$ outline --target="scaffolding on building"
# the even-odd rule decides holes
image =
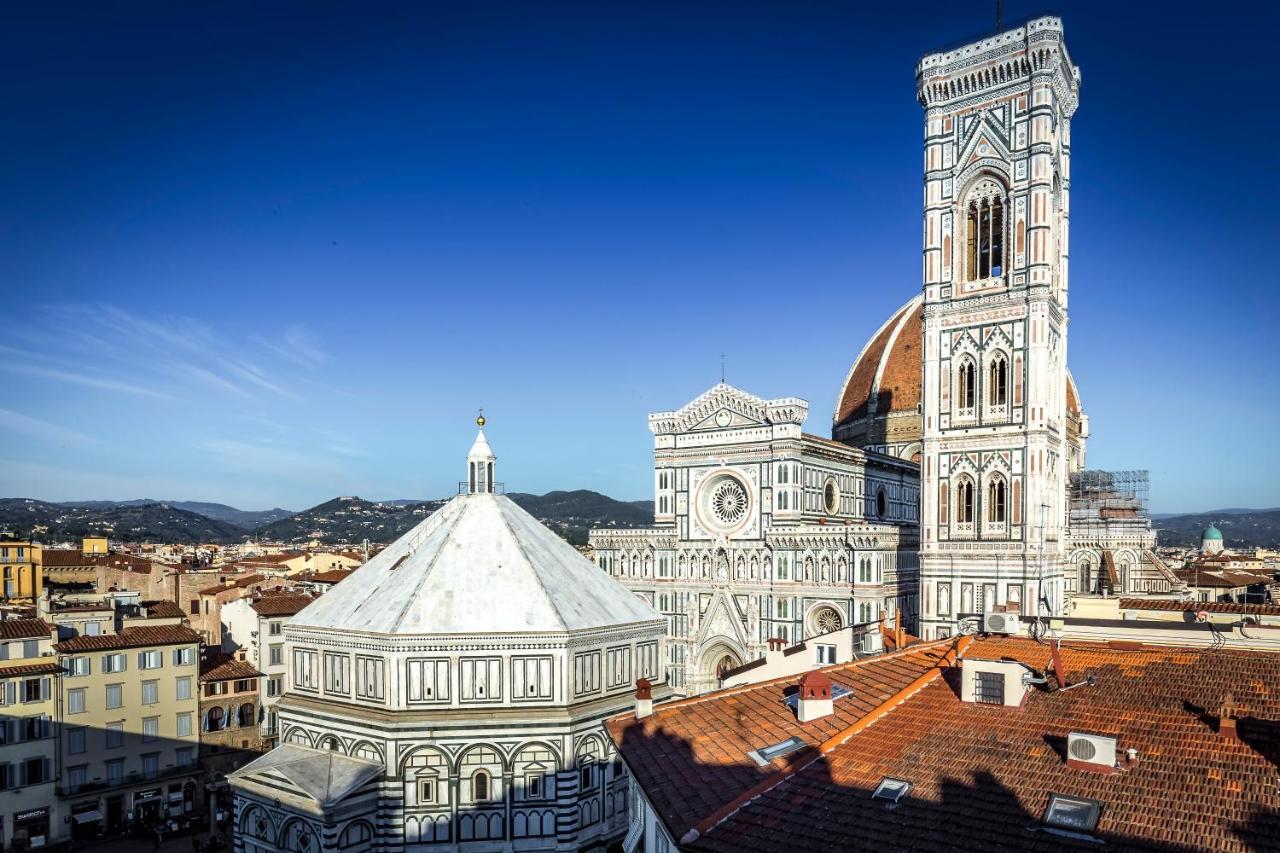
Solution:
[[[1150,525],[1148,509],[1149,493],[1149,472],[1145,470],[1108,471],[1100,470],[1084,470],[1071,474],[1069,492],[1070,527],[1075,531],[1091,526],[1104,526],[1133,524]]]

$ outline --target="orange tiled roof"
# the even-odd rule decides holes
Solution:
[[[81,636],[56,644],[55,648],[59,653],[70,654],[85,652],[126,649],[153,646],[195,643],[200,642],[200,635],[188,627],[176,625],[157,625],[128,627],[115,634],[92,636]]]
[[[639,724],[629,714],[608,723],[629,765],[677,838],[701,823],[698,836],[680,845],[689,851],[804,851],[980,849],[997,851],[1098,849],[1097,839],[1113,850],[1271,849],[1280,833],[1280,796],[1275,785],[1280,736],[1280,654],[1254,651],[1218,651],[1150,646],[1121,651],[1102,644],[1074,642],[1061,650],[1067,682],[1074,684],[1093,674],[1098,684],[1065,692],[1034,688],[1020,708],[960,702],[958,669],[937,670],[911,695],[897,696],[821,755],[770,769],[772,777],[761,786],[761,771],[737,749],[743,738],[773,744],[781,732],[758,716],[752,703],[777,699],[777,685],[756,686],[760,699],[708,697],[695,713],[674,708]],[[1135,765],[1106,775],[1067,767],[1062,754],[1070,731],[1113,735],[1120,752],[1137,749]],[[1095,799],[1104,804],[1094,840],[1078,840],[1044,832],[1041,823],[1051,793]],[[962,652],[965,657],[1020,660],[1040,672],[1050,663],[1050,648],[1023,637],[975,640]],[[908,781],[913,788],[895,808],[870,797],[884,776]],[[1218,733],[1216,712],[1229,692],[1239,708],[1238,741]],[[735,793],[738,808],[717,813],[721,800]],[[821,719],[796,729],[826,731]],[[889,658],[863,662],[873,671]],[[720,792],[710,803],[700,790]]]
[[[33,662],[18,663],[12,665],[0,666],[0,679],[16,677],[23,677],[37,675],[49,675],[61,672],[62,668],[54,659],[50,658]]]
[[[343,580],[349,576],[355,571],[354,569],[344,570],[339,569],[301,576],[300,579],[312,582],[327,583],[337,583]]]
[[[653,715],[640,722],[629,714],[609,720],[608,727],[632,769],[677,839],[702,819],[730,803],[748,787],[777,774],[777,767],[758,768],[746,753],[797,736],[814,748],[846,728],[933,668],[950,644],[945,642],[913,647],[905,651],[823,670],[835,684],[852,689],[852,695],[835,702],[832,716],[801,726],[784,700],[784,695],[794,691],[797,679],[791,677],[657,706]]]
[[[264,675],[246,661],[239,660],[229,655],[219,655],[201,662],[201,671],[198,679],[202,682],[210,682],[256,678]]]
[[[1250,604],[1226,602],[1206,602],[1163,600],[1152,600],[1140,598],[1124,598],[1118,603],[1121,609],[1188,612],[1202,611],[1216,613],[1265,615],[1280,615],[1280,605],[1270,604]]]
[[[49,638],[51,633],[50,625],[39,618],[23,618],[17,619],[0,620],[0,639],[6,640],[44,638]]]
[[[229,590],[240,589],[260,583],[267,582],[268,578],[260,574],[255,573],[244,577],[228,584],[222,584],[216,585],[200,590],[198,594],[203,595],[215,595]]]
[[[315,599],[309,595],[282,593],[278,594],[266,595],[252,604],[253,610],[261,616],[273,617],[295,615]]]
[[[186,615],[180,606],[174,602],[166,600],[149,601],[141,602],[141,606],[145,609],[149,618],[185,618]]]

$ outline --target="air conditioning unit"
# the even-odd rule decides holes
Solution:
[[[983,617],[983,633],[1010,635],[1017,634],[1020,630],[1019,616],[1015,613],[986,613]]]
[[[861,653],[866,654],[877,654],[883,651],[883,637],[877,626],[863,635],[861,639]]]
[[[1108,736],[1073,732],[1068,734],[1067,745],[1067,760],[1108,768],[1116,767],[1116,738]]]

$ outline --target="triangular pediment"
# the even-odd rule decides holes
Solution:
[[[698,641],[699,645],[716,638],[727,638],[740,645],[746,645],[746,639],[743,617],[731,598],[721,592],[715,594],[702,619],[698,633]]]
[[[973,122],[960,148],[961,154],[956,163],[966,165],[983,160],[992,159],[1006,163],[1010,158],[1009,138],[994,116],[984,113],[978,120]]]
[[[807,415],[808,403],[797,398],[766,400],[721,382],[678,410],[650,414],[650,429],[657,434],[752,427],[781,423],[802,423]]]

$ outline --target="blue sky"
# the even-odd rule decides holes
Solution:
[[[151,497],[301,509],[341,493],[383,498],[442,496],[461,476],[477,406],[485,406],[502,478],[513,491],[593,488],[624,499],[650,496],[648,412],[680,406],[717,380],[724,351],[730,381],[760,396],[799,395],[811,401],[809,431],[825,433],[841,381],[869,334],[919,287],[922,119],[912,81],[918,55],[991,26],[985,4],[644,4],[85,4],[10,4],[0,27],[0,85],[7,125],[0,163],[0,494],[56,500]],[[1083,73],[1082,104],[1073,126],[1071,365],[1092,423],[1091,466],[1151,469],[1154,511],[1280,505],[1274,322],[1278,310],[1273,166],[1276,5],[1235,5],[1230,16],[1155,3],[1065,3],[1068,44]],[[1036,9],[1009,1],[1009,20]]]

